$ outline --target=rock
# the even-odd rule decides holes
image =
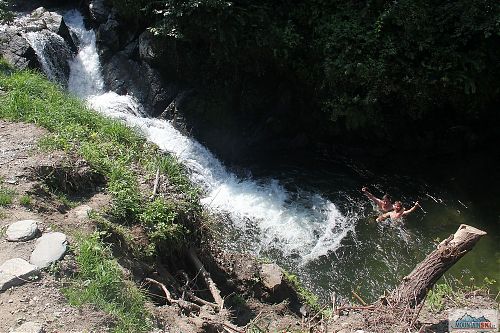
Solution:
[[[105,23],[100,25],[96,32],[96,42],[99,47],[99,54],[102,60],[108,60],[110,55],[117,51],[119,49],[120,45],[119,24],[117,20],[110,18]]]
[[[274,264],[263,264],[261,267],[260,274],[262,283],[268,290],[273,290],[280,286],[282,282],[283,273],[279,266],[273,263]]]
[[[55,12],[47,11],[45,8],[41,7],[33,11],[30,16],[28,21],[32,26],[27,28],[31,31],[40,31],[46,29],[62,37],[67,44],[74,53],[76,53],[77,49],[76,45],[66,24],[63,19],[62,15]]]
[[[37,240],[35,248],[30,257],[30,262],[35,265],[41,268],[45,268],[49,266],[53,263],[58,260],[63,256],[66,251],[67,247],[67,238],[65,234],[58,232],[54,232],[45,234]]]
[[[107,5],[105,0],[91,0],[89,3],[89,10],[91,18],[96,22],[100,24],[105,23],[109,15],[111,10]]]
[[[37,221],[33,220],[23,220],[11,224],[6,231],[7,241],[25,241],[34,238],[38,230]]]
[[[77,207],[73,209],[73,211],[76,216],[78,220],[83,221],[88,219],[89,218],[88,214],[92,211],[92,208],[90,206],[86,205],[82,205]]]
[[[17,29],[9,26],[2,29],[0,36],[0,55],[2,55],[8,63],[17,68],[21,69],[25,69],[29,68],[34,69],[40,69],[41,65],[34,50],[25,38],[23,38]]]
[[[128,94],[134,96],[143,105],[146,110],[150,111],[149,115],[154,116],[161,114],[174,99],[180,90],[176,84],[165,84],[159,73],[144,61],[138,62],[129,58],[124,52],[118,52],[108,62],[103,65],[103,76],[109,89],[120,94]]]
[[[3,263],[0,267],[0,291],[3,291],[13,286],[20,285],[24,283],[29,279],[35,276],[38,272],[38,267],[33,265],[29,263],[23,259],[19,258],[13,258]]]
[[[29,14],[16,19],[13,23],[8,26],[2,26],[0,33],[0,54],[12,65],[20,69],[30,68],[43,70],[48,77],[66,86],[69,74],[69,65],[68,61],[72,59],[77,49],[70,32],[61,15],[47,10],[41,7]],[[43,55],[43,58],[38,58],[37,54]]]
[[[14,330],[10,330],[9,333],[43,333],[44,331],[42,324],[41,324],[34,322],[26,322]]]

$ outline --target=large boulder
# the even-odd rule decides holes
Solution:
[[[42,7],[35,10],[28,16],[22,18],[17,22],[22,28],[25,32],[40,32],[44,30],[47,30],[62,37],[72,51],[72,52],[76,52],[77,48],[69,29],[64,21],[63,16],[57,13],[49,11]]]
[[[13,21],[10,25],[1,27],[0,42],[0,56],[2,56],[12,65],[21,69],[29,68],[42,70],[49,78],[59,83],[65,87],[69,76],[69,62],[74,56],[77,47],[63,18],[60,14],[48,11],[44,8],[38,8],[30,14],[22,16]]]
[[[180,89],[175,83],[167,84],[163,81],[158,71],[153,68],[145,62],[138,62],[129,58],[125,52],[118,52],[108,62],[103,65],[103,75],[108,88],[113,91],[121,95],[128,94],[132,95],[141,103],[151,116],[156,116],[162,113],[177,95]]]
[[[0,27],[0,54],[8,63],[17,68],[21,69],[25,69],[29,68],[34,69],[41,69],[41,65],[35,51],[26,39],[22,36],[22,32],[17,28],[10,26]]]
[[[99,47],[98,52],[100,57],[103,62],[107,61],[113,54],[119,50],[120,46],[120,35],[119,28],[120,26],[117,20],[110,18],[104,23],[100,25],[96,31],[96,43]]]

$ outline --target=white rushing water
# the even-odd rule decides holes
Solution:
[[[316,258],[338,248],[343,237],[354,228],[357,216],[344,216],[333,203],[317,194],[303,192],[299,195],[289,193],[277,180],[263,180],[248,178],[240,178],[226,168],[208,149],[192,138],[185,136],[175,129],[168,121],[143,117],[142,107],[130,96],[120,96],[112,92],[105,92],[96,48],[94,31],[84,29],[82,17],[77,11],[71,11],[65,14],[66,23],[79,39],[80,51],[70,64],[71,72],[68,85],[71,92],[86,100],[91,107],[108,116],[120,119],[137,128],[150,140],[162,149],[175,155],[189,170],[191,179],[204,190],[203,204],[214,212],[219,212],[229,216],[232,224],[232,228],[242,234],[251,234],[253,237],[243,237],[242,240],[251,243],[244,246],[257,254],[269,250],[278,250],[284,256],[294,255],[302,263]]]

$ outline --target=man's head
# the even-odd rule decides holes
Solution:
[[[403,210],[403,206],[401,201],[396,201],[393,206],[394,210],[398,211],[399,212],[402,208]]]
[[[385,204],[389,204],[391,203],[391,199],[389,195],[385,194],[382,198],[382,200],[384,203]]]

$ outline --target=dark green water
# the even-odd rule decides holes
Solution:
[[[264,168],[260,162],[251,167],[253,177],[271,177],[280,181],[290,192],[297,188],[322,195],[334,203],[344,215],[354,214],[356,218],[354,230],[346,235],[337,249],[303,264],[299,264],[297,258],[284,257],[277,251],[262,252],[262,255],[269,257],[300,277],[304,283],[324,300],[328,300],[330,293],[335,292],[348,299],[354,290],[369,302],[392,289],[429,253],[435,248],[437,242],[453,234],[462,223],[476,227],[487,232],[471,252],[466,255],[445,274],[448,279],[455,278],[466,284],[482,285],[485,278],[497,280],[490,288],[495,295],[499,290],[500,272],[500,236],[498,230],[500,219],[500,184],[497,173],[496,160],[488,158],[464,157],[456,161],[419,160],[414,162],[406,158],[388,165],[381,163],[370,168],[348,160],[316,160],[309,158],[292,159],[274,156],[266,159],[267,164]],[[401,200],[408,208],[418,199],[423,207],[407,217],[402,225],[394,226],[389,223],[375,223],[376,214],[370,202],[360,191],[362,186],[368,186],[372,193],[381,196],[387,192],[396,200]]]

